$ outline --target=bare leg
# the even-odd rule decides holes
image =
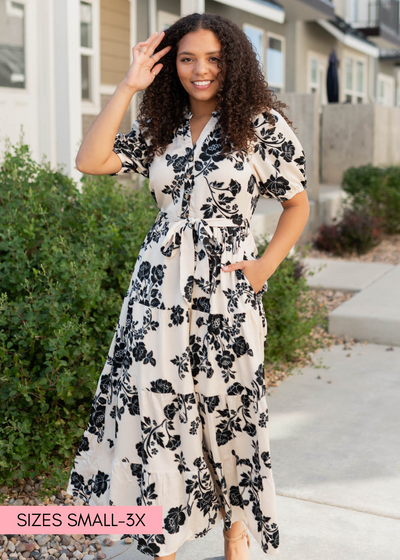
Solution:
[[[155,559],[160,558],[163,560],[175,560],[176,557],[176,553],[174,553],[171,555],[161,557],[157,556],[154,557]]]
[[[234,542],[229,542],[224,539],[224,551],[226,560],[232,560],[250,558],[246,539],[244,538]],[[230,530],[225,532],[226,536],[231,537],[235,537],[240,535],[243,531],[244,527],[242,521],[237,521],[232,524]],[[224,519],[225,517],[225,511],[221,507],[221,513]]]

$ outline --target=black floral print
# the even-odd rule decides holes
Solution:
[[[173,554],[185,541],[201,538],[223,520],[221,508],[226,512],[224,527],[228,530],[235,521],[244,520],[264,553],[273,555],[279,552],[279,535],[269,441],[269,423],[264,376],[264,346],[267,335],[267,324],[262,299],[268,288],[268,281],[257,293],[242,270],[222,272],[222,265],[260,258],[250,228],[250,222],[260,196],[286,200],[306,188],[305,157],[298,139],[282,117],[273,110],[275,125],[271,127],[264,112],[254,118],[255,138],[252,153],[221,155],[218,111],[214,111],[196,144],[192,145],[190,126],[191,114],[188,110],[166,152],[147,164],[148,146],[136,120],[129,135],[117,134],[114,149],[123,164],[118,174],[136,172],[149,178],[149,188],[159,208],[157,219],[145,237],[124,300],[107,359],[94,395],[89,421],[76,454],[67,489],[68,493],[82,498],[87,505],[163,505],[162,534],[133,536],[141,553],[152,557]]]

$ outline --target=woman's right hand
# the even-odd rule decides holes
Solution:
[[[132,49],[133,59],[132,63],[123,81],[129,87],[138,91],[143,90],[149,86],[154,80],[156,76],[161,70],[163,66],[163,63],[156,64],[172,47],[168,46],[163,49],[152,56],[156,48],[164,37],[165,33],[163,30],[161,33],[155,32],[144,42],[137,43]]]

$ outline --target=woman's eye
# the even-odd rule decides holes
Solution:
[[[179,60],[182,62],[191,61],[191,59],[186,57]],[[219,61],[220,59],[216,57],[210,57],[210,60]]]

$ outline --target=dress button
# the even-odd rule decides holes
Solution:
[[[189,215],[187,213],[183,213],[182,217],[183,216],[185,218]]]
[[[191,174],[189,173],[187,173],[186,176],[186,178],[190,179],[191,178]]]
[[[193,161],[193,157],[191,157],[190,156],[189,161]]]
[[[184,196],[185,199],[188,199],[189,197],[188,193],[187,195],[186,193]]]

